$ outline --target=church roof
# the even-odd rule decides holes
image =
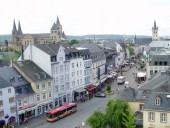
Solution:
[[[18,33],[21,34],[22,34],[22,30],[21,27],[20,22],[19,20],[18,27]]]
[[[13,24],[13,28],[12,33],[18,32],[17,31],[15,21],[15,20],[14,18]]]

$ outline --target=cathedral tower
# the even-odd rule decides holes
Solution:
[[[156,21],[154,21],[154,26],[152,28],[152,39],[153,41],[157,41],[158,39],[158,27],[156,25]]]

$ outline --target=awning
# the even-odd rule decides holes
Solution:
[[[82,87],[77,89],[76,89],[73,91],[80,93],[81,92],[85,92],[87,90]]]
[[[5,120],[0,120],[0,124],[5,123]]]
[[[87,91],[91,91],[97,87],[93,85],[91,85],[86,88]]]
[[[138,72],[137,75],[137,77],[146,77],[146,72]]]

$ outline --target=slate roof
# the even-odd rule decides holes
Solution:
[[[159,65],[159,63],[157,64],[160,66],[164,66],[164,62],[167,62],[167,66],[170,65],[170,55],[152,55],[151,60],[152,61],[148,64],[151,66],[155,66],[155,61],[158,62],[160,62],[161,60],[162,64],[163,65]]]
[[[35,46],[43,51],[48,54],[52,56],[55,55],[57,55],[60,45],[65,48],[64,49],[64,50],[66,54],[68,54],[74,52],[79,52],[76,48],[72,46],[67,43],[59,43],[55,44],[39,44],[35,45]]]
[[[29,33],[25,34],[19,35],[16,37],[20,39],[27,35],[29,35],[35,38],[50,38],[50,33],[44,33],[34,34],[30,34]]]
[[[143,45],[148,44],[152,42],[152,38],[136,38],[135,40],[135,44],[138,45]]]
[[[167,70],[166,73],[159,72],[157,73],[156,74],[151,80],[147,81],[145,81],[147,82],[143,84],[139,89],[142,90],[153,90],[163,85],[168,81],[169,81],[170,77],[169,74],[170,76],[170,74]]]
[[[34,46],[38,48],[48,54],[52,56],[55,55],[57,55],[60,45],[59,43],[55,44],[35,44]]]
[[[29,84],[26,80],[26,79],[22,77],[22,80],[19,80],[19,77],[22,75],[17,71],[16,71],[14,67],[5,67],[3,68],[4,67],[0,68],[0,76],[4,78],[7,82],[11,83],[11,85],[13,85],[15,87],[22,86],[20,85],[25,85]],[[14,81],[11,81],[11,79],[14,79]]]
[[[21,61],[13,62],[14,68],[15,66],[18,71],[18,69],[21,70],[26,76],[27,74],[27,78],[28,76],[33,82],[37,82],[47,80],[52,79],[51,76],[50,76],[44,71],[33,62],[29,60],[23,60],[25,61]]]
[[[85,43],[79,43],[72,46],[78,47],[87,48],[88,48],[90,52],[90,53],[94,53],[103,52],[103,50],[97,45],[93,43],[87,42]]]
[[[137,93],[137,91],[131,87],[126,87],[128,88],[120,89],[119,90],[115,92],[114,97],[120,99],[126,99],[128,101],[133,101],[137,98],[135,98]]]
[[[10,83],[9,83],[4,79],[0,76],[0,89],[12,86]]]
[[[149,97],[146,101],[144,106],[144,110],[148,110],[161,111],[170,111],[170,98],[167,97],[168,94],[170,97],[170,93],[160,92],[152,92]],[[162,100],[161,101],[160,105],[155,105],[155,98],[158,97]]]

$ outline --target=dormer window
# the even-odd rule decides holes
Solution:
[[[158,63],[159,62],[155,61],[155,65],[158,65]]]
[[[156,97],[155,101],[155,105],[160,105],[160,99],[161,101],[160,97]]]

